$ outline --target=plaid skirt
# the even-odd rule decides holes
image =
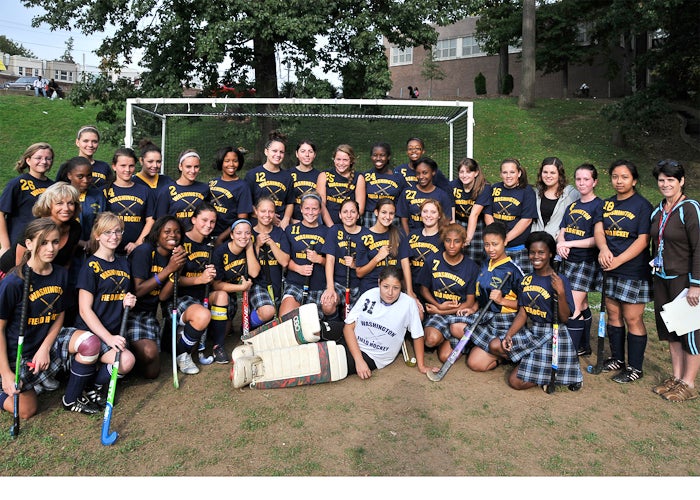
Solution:
[[[503,338],[512,324],[516,316],[516,313],[495,313],[491,311],[487,311],[478,325],[474,328],[471,339],[474,344],[487,352],[490,352],[489,347],[490,342],[495,338]],[[468,317],[467,324],[471,328],[478,315],[478,312]]]
[[[363,215],[362,224],[363,226],[367,228],[371,228],[377,221],[377,217],[374,212],[375,211],[365,211]]]
[[[464,251],[464,254],[476,263],[480,267],[481,265],[487,258],[484,250],[483,235],[484,224],[482,220],[478,220],[476,228],[472,240]],[[459,222],[466,228],[466,223]]]
[[[276,309],[278,308],[281,297],[275,296],[276,304],[274,304],[266,288],[268,287],[257,284],[253,284],[253,285],[249,292],[249,302],[251,310],[256,310],[261,307],[266,306],[272,306]],[[234,297],[229,302],[235,302],[235,294],[229,294]],[[229,317],[235,316],[235,312],[233,316],[229,315]]]
[[[147,311],[143,311],[135,313],[131,313],[127,321],[126,339],[130,342],[135,342],[141,340],[151,340],[155,342],[160,350],[161,334],[161,326],[155,314]]]
[[[560,272],[568,278],[571,285],[572,290],[586,292],[600,291],[602,287],[602,272],[597,261],[583,262],[571,262],[567,260],[563,260],[561,265]]]
[[[449,327],[453,324],[458,323],[467,323],[467,316],[462,316],[450,314],[445,315],[439,314],[430,314],[424,324],[424,328],[431,327],[435,328],[442,334],[445,339],[449,341],[454,350],[460,339],[456,338],[451,335]]]
[[[57,352],[52,348],[50,351],[50,361],[47,369],[37,374],[33,373],[25,363],[32,361],[32,357],[22,357],[21,361],[22,371],[20,375],[20,382],[21,392],[25,392],[31,390],[36,386],[40,385],[46,380],[54,377],[57,373],[61,371],[62,367],[61,363],[57,356]],[[12,370],[15,371],[15,360],[13,359],[11,366]],[[0,377],[0,393],[2,393],[2,377]],[[0,412],[2,412],[2,408],[0,408]]]
[[[523,275],[531,274],[534,270],[528,256],[528,251],[526,248],[521,250],[516,250],[510,251],[506,249],[506,254],[511,257],[514,263],[519,266],[523,273]]]
[[[540,385],[548,384],[550,379],[552,367],[552,325],[544,323],[534,323],[530,326],[524,328],[513,337],[513,347],[510,352],[510,359],[515,362],[520,362],[517,368],[518,372],[517,376],[522,380]],[[558,365],[556,383],[560,385],[567,385],[582,382],[583,378],[576,350],[572,343],[564,324],[560,324],[558,343]]]
[[[284,291],[283,298],[290,295],[294,300],[300,304],[302,304],[303,294],[303,287],[291,283],[287,283]],[[320,306],[321,302],[321,298],[326,289],[321,290],[310,290],[306,303],[314,302],[319,305],[318,310],[319,318],[322,319],[324,315]]]
[[[618,301],[632,304],[647,303],[653,301],[653,290],[650,282],[645,280],[620,278],[615,276],[606,275],[604,279],[605,292],[607,297]]]
[[[338,303],[340,308],[344,311],[345,301],[345,287],[335,281],[334,286],[335,290],[339,297]],[[353,307],[360,295],[359,290],[360,290],[359,285],[358,287],[350,288],[350,307]]]

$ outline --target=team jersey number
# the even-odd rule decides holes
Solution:
[[[32,180],[24,179],[20,179],[20,189],[23,191],[33,191],[35,190],[35,186]]]
[[[500,196],[501,192],[501,188],[499,187],[495,187],[492,192],[492,196]]]

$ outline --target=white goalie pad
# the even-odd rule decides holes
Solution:
[[[319,334],[321,330],[317,307],[315,303],[303,305],[283,316],[279,322],[272,321],[256,329],[243,339],[244,343],[252,345],[256,353],[260,351],[296,346],[302,344],[319,342],[320,338]]]

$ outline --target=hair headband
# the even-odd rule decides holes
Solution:
[[[245,219],[237,219],[231,226],[231,230],[232,230],[238,225],[242,223],[247,223],[252,229],[252,224],[249,220]]]
[[[181,156],[178,163],[182,163],[186,158],[191,157],[195,157],[198,159],[200,159],[200,157],[198,153],[193,151],[191,151],[181,155]]]

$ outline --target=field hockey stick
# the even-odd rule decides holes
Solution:
[[[107,400],[101,433],[101,441],[102,445],[107,446],[112,445],[118,437],[118,433],[114,431],[110,433],[110,427],[117,382],[121,355],[122,351],[118,349],[113,363],[111,376],[108,388]],[[124,311],[120,327],[120,331],[119,335],[125,337],[130,306],[126,306]]]
[[[179,383],[177,369],[177,355],[176,351],[177,337],[177,297],[179,274],[177,271],[172,274],[173,278],[173,295],[172,318],[171,331],[172,329],[172,360],[173,384],[175,389],[179,389]]]
[[[604,347],[606,332],[606,310],[605,277],[605,273],[603,273],[603,284],[601,294],[600,312],[598,325],[597,342],[596,365],[589,365],[586,372],[597,375],[601,373],[603,369],[604,359]]]
[[[493,302],[491,297],[486,304],[481,310],[471,327],[467,328],[463,336],[459,341],[437,373],[430,371],[426,373],[427,377],[432,381],[440,381],[451,367],[456,361],[468,343],[475,329],[481,321]],[[512,274],[511,272],[507,272],[500,284],[494,290],[501,290]]]
[[[249,293],[247,289],[242,291],[242,336],[248,336],[250,329],[250,314],[249,297]],[[248,280],[248,276],[247,261],[243,267],[243,271],[242,280],[243,282]]]
[[[206,329],[200,341],[198,349],[199,351],[199,362],[203,365],[208,365],[214,362],[214,356],[204,356],[203,351],[205,350],[206,338]],[[214,243],[212,238],[209,238],[207,243],[208,251],[207,261],[204,267],[205,270],[211,263],[213,252]],[[205,308],[209,309],[209,297],[211,285],[211,282],[207,282],[205,286],[203,305]]]
[[[276,314],[277,309],[273,287],[271,279],[270,260],[270,248],[268,243],[262,246],[263,252],[264,252],[265,264],[263,268],[265,273],[265,277],[267,284],[267,291],[272,301],[275,312],[275,317],[279,316]]]
[[[416,358],[409,355],[408,345],[406,339],[404,338],[401,348],[405,364],[410,367],[415,367],[417,363],[417,362]]]
[[[551,372],[549,384],[546,385],[545,390],[546,394],[553,394],[555,391],[555,387],[558,368],[559,335],[558,301],[558,297],[555,292],[553,295],[553,317],[552,350]]]
[[[22,369],[22,353],[28,314],[28,307],[31,277],[33,271],[27,264],[24,268],[24,285],[23,289],[19,330],[17,351],[15,369],[15,388],[17,392],[14,394],[13,401],[14,405],[13,412],[13,424],[10,430],[10,436],[16,439],[19,435],[20,431],[20,416],[19,412],[20,400],[20,385]]]
[[[347,317],[350,311],[350,266],[346,264],[346,278],[345,285],[346,283],[345,292],[345,303],[344,318],[348,318]],[[351,243],[350,239],[346,234],[346,257],[351,257]]]
[[[305,278],[302,295],[302,305],[304,305],[308,299],[311,279],[313,272],[313,262],[312,265],[312,273]],[[308,246],[306,250],[313,250],[316,242],[314,241]]]

